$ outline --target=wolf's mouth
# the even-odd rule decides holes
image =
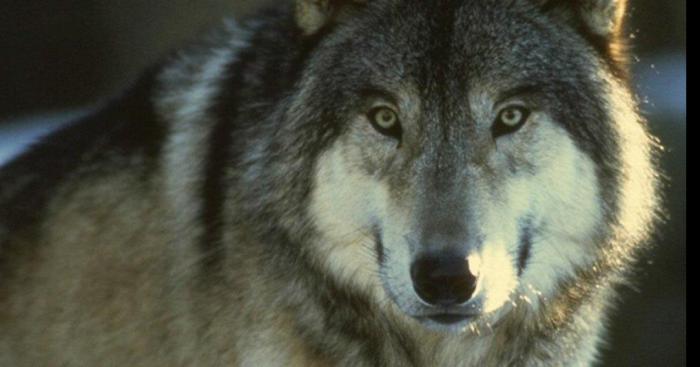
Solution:
[[[460,323],[473,318],[477,315],[463,314],[436,314],[438,315],[433,315],[425,317],[425,319],[435,322],[439,324],[448,325]]]

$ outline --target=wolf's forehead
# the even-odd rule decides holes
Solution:
[[[563,37],[551,32],[543,15],[533,14],[535,10],[524,1],[510,1],[508,5],[496,0],[472,1],[445,0],[441,1],[403,1],[385,9],[385,13],[375,18],[375,32],[364,34],[358,45],[364,49],[363,62],[373,64],[378,78],[398,79],[409,77],[423,90],[435,83],[446,87],[445,79],[462,90],[475,78],[480,82],[500,82],[508,84],[535,77],[541,79],[551,76],[551,70],[565,64],[570,68],[577,66],[568,60],[581,52],[581,47],[562,41]]]

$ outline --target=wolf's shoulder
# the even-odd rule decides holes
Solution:
[[[41,216],[44,208],[65,184],[103,175],[107,172],[129,171],[146,175],[160,169],[168,149],[172,150],[184,131],[189,140],[195,130],[205,133],[219,120],[226,119],[233,124],[232,111],[220,107],[234,104],[230,97],[240,98],[240,91],[260,78],[255,75],[256,66],[275,63],[266,50],[271,44],[284,45],[289,35],[283,28],[284,19],[289,15],[284,11],[266,11],[238,22],[229,19],[206,36],[167,54],[143,72],[140,77],[121,93],[110,99],[94,112],[71,123],[38,141],[21,154],[0,168],[0,226],[11,232],[36,222]],[[249,99],[258,98],[248,93]]]
[[[96,111],[43,138],[0,169],[0,223],[12,230],[29,224],[36,219],[55,192],[66,182],[102,170],[133,169],[144,168],[156,160],[166,133],[165,124],[156,112],[150,98],[156,86],[157,67],[144,73],[128,90]]]

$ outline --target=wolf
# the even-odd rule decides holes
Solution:
[[[168,56],[147,71],[130,89],[90,115],[43,139],[0,170],[0,366],[587,366],[595,363],[605,340],[605,324],[616,299],[618,286],[627,282],[638,254],[648,243],[659,213],[657,141],[648,131],[629,83],[623,32],[626,3],[622,0],[296,0],[262,12],[241,22],[231,22],[211,39]]]

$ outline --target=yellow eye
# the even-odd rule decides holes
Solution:
[[[501,121],[504,125],[514,127],[521,123],[523,119],[524,115],[523,111],[517,108],[508,108],[501,113]]]
[[[496,120],[492,126],[492,134],[496,137],[515,132],[523,126],[527,120],[531,111],[524,107],[518,106],[512,106],[504,109],[500,112]]]
[[[398,122],[398,118],[395,112],[388,108],[381,107],[375,112],[373,116],[374,123],[378,125],[381,129],[390,129],[395,126]]]
[[[401,131],[401,125],[397,113],[393,110],[387,107],[376,107],[369,112],[368,117],[374,128],[379,132],[385,135],[392,136],[400,139]]]

